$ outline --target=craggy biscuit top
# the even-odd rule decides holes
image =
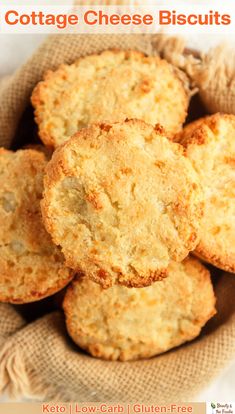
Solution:
[[[169,134],[175,134],[179,131],[186,118],[189,98],[183,83],[176,74],[175,69],[167,62],[157,57],[148,57],[136,51],[109,51],[96,55],[87,56],[70,65],[63,65],[56,71],[47,73],[44,80],[37,85],[32,96],[32,103],[35,108],[35,119],[39,126],[39,135],[47,146],[56,147],[65,141],[83,127],[95,122],[110,122],[123,121],[127,118],[136,118],[141,119],[153,125],[159,123],[163,125]]]
[[[102,287],[86,278],[75,279],[67,290],[63,305],[65,313],[67,329],[74,342],[94,356],[112,360],[129,360],[150,357],[166,351],[194,338],[199,334],[202,327],[215,313],[215,298],[209,272],[197,259],[187,259],[181,263],[171,262],[169,269],[169,276],[161,282],[157,282],[148,287],[140,289],[130,289],[123,286],[114,286],[109,289],[102,289]]]
[[[203,220],[201,240],[196,250],[196,254],[218,267],[228,271],[235,272],[235,115],[230,115],[217,114],[198,120],[186,126],[179,140],[185,147],[187,156],[189,157],[200,177],[200,180],[205,190],[205,215]]]
[[[54,293],[65,286],[71,280],[72,272],[64,266],[64,258],[59,249],[52,243],[51,238],[46,231],[42,222],[40,204],[43,188],[43,177],[46,161],[44,154],[33,150],[20,150],[14,153],[4,149],[0,149],[0,301],[16,303],[23,303],[37,300]]]
[[[131,120],[123,123],[109,124],[97,124],[82,130],[62,146],[56,150],[46,170],[44,198],[42,204],[43,219],[55,243],[61,246],[68,265],[77,271],[85,272],[89,277],[107,288],[115,283],[137,287],[146,286],[164,277],[170,260],[182,261],[196,246],[203,207],[203,195],[197,176],[188,159],[184,157],[182,147],[168,140],[159,126],[154,127],[138,120]]]

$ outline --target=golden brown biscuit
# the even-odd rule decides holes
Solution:
[[[227,271],[235,272],[235,115],[229,115],[217,114],[198,120],[187,126],[179,139],[186,149],[186,154],[193,164],[199,175],[201,183],[205,189],[205,195],[206,199],[205,208],[205,214],[202,225],[202,235],[201,240],[196,249],[195,253],[203,259],[216,266]]]
[[[46,146],[56,147],[64,142],[81,128],[97,122],[110,122],[123,121],[127,118],[137,118],[154,125],[158,123],[162,124],[170,135],[179,132],[186,118],[189,98],[184,86],[171,65],[157,57],[148,57],[136,51],[106,51],[98,55],[93,55],[82,58],[71,65],[63,65],[56,71],[47,73],[44,80],[37,85],[32,96],[32,103],[35,108],[35,119],[39,126],[39,135]]]
[[[20,150],[14,153],[0,148],[0,301],[15,303],[24,303],[38,300],[56,292],[63,288],[72,278],[72,271],[65,267],[63,255],[57,247],[52,243],[51,238],[43,226],[40,208],[40,200],[42,196],[44,171],[46,164],[45,155],[35,150]]]
[[[67,329],[74,342],[94,356],[110,360],[119,360],[124,361],[150,357],[166,351],[198,336],[203,326],[215,313],[215,298],[209,272],[198,260],[190,258],[181,263],[171,262],[169,269],[169,275],[167,279],[142,289],[131,289],[121,286],[114,286],[107,290],[86,278],[75,279],[67,290],[63,305],[65,313]]]
[[[181,261],[195,248],[198,241],[198,234],[203,207],[203,195],[197,176],[190,162],[183,154],[183,147],[171,142],[165,137],[161,127],[154,127],[138,120],[131,120],[123,123],[109,124],[96,124],[87,129],[83,129],[55,152],[46,170],[44,198],[42,204],[44,222],[55,243],[61,246],[68,265],[77,271],[85,272],[90,278],[107,288],[115,283],[136,287],[146,286],[166,276],[166,270],[171,259]]]

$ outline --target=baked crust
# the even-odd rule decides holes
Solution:
[[[209,272],[197,259],[189,258],[181,263],[171,262],[169,269],[169,275],[167,279],[142,289],[131,289],[121,286],[114,286],[107,290],[102,289],[102,287],[84,277],[76,278],[68,288],[63,303],[68,333],[76,344],[94,356],[108,360],[118,360],[125,361],[151,357],[169,350],[197,337],[205,324],[215,313],[215,298]]]
[[[195,250],[195,254],[204,260],[226,271],[235,272],[235,167],[235,115],[217,114],[200,119],[186,126],[182,134],[178,135],[178,140],[185,148],[186,154],[193,164],[199,175],[201,183],[205,189],[205,213],[202,225],[202,236],[200,242]]]
[[[14,303],[24,303],[38,300],[61,290],[72,278],[73,272],[64,266],[64,258],[58,247],[53,244],[49,235],[46,231],[42,222],[40,207],[40,200],[42,196],[44,170],[47,162],[44,154],[34,150],[20,150],[15,153],[4,149],[0,149],[0,269],[0,301]]]
[[[154,125],[158,123],[162,124],[170,136],[179,132],[186,118],[189,101],[189,95],[186,87],[177,74],[176,70],[167,62],[157,57],[148,57],[137,51],[108,50],[98,55],[92,55],[81,58],[71,65],[62,65],[55,72],[48,71],[43,79],[34,89],[31,100],[35,110],[35,119],[39,127],[39,134],[45,145],[54,148],[61,144],[82,128],[97,122],[111,122],[123,121],[127,118],[137,118]]]
[[[56,150],[46,169],[44,197],[42,203],[42,210],[44,222],[55,243],[61,246],[68,265],[76,271],[82,271],[95,281],[107,288],[116,283],[132,287],[141,287],[149,285],[156,280],[160,280],[167,275],[167,268],[171,259],[181,261],[195,248],[199,238],[200,222],[203,211],[203,195],[198,178],[189,160],[183,156],[183,147],[171,142],[165,137],[163,129],[158,125],[154,127],[138,120],[127,120],[126,122],[111,124],[96,124],[84,129]]]

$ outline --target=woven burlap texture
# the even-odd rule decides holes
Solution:
[[[218,279],[215,285],[218,300],[217,304],[218,314],[208,325],[201,336],[194,342],[150,360],[127,363],[101,361],[87,355],[74,346],[66,334],[63,315],[59,312],[53,312],[28,325],[18,313],[17,308],[4,304],[0,304],[0,391],[6,391],[16,399],[22,396],[40,400],[89,401],[156,401],[161,402],[190,400],[217,375],[233,358],[235,354],[235,279],[233,275],[225,274]],[[216,64],[209,70],[206,63],[212,61],[213,52],[208,56],[196,58],[183,52],[184,44],[182,40],[167,39],[163,36],[133,35],[59,35],[48,38],[30,60],[12,76],[0,83],[0,144],[9,148],[16,132],[18,123],[28,103],[33,87],[42,77],[45,70],[56,68],[60,63],[73,61],[80,56],[110,48],[135,49],[149,54],[160,53],[187,72],[201,92],[203,86],[196,80],[203,78],[202,71],[209,72],[211,77]],[[225,91],[228,82],[234,82],[234,73],[230,69],[219,74]],[[224,110],[223,101],[219,101],[219,107],[214,105],[212,92],[210,100],[205,100],[209,112]],[[231,101],[231,106],[225,111],[234,113],[235,100]],[[223,76],[230,76],[225,86]],[[208,75],[203,77],[208,81]]]

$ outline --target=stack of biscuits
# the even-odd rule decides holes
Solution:
[[[29,303],[50,296],[65,288],[63,307],[68,333],[77,345],[94,356],[109,360],[125,361],[151,357],[171,349],[197,337],[205,324],[215,313],[215,296],[207,263],[229,272],[235,272],[235,115],[215,114],[195,121],[183,127],[187,116],[190,98],[187,86],[180,71],[159,57],[147,56],[135,51],[107,50],[98,55],[86,56],[69,65],[62,65],[57,70],[48,72],[35,88],[31,97],[41,144],[14,151],[0,149],[0,301],[15,304]]]

